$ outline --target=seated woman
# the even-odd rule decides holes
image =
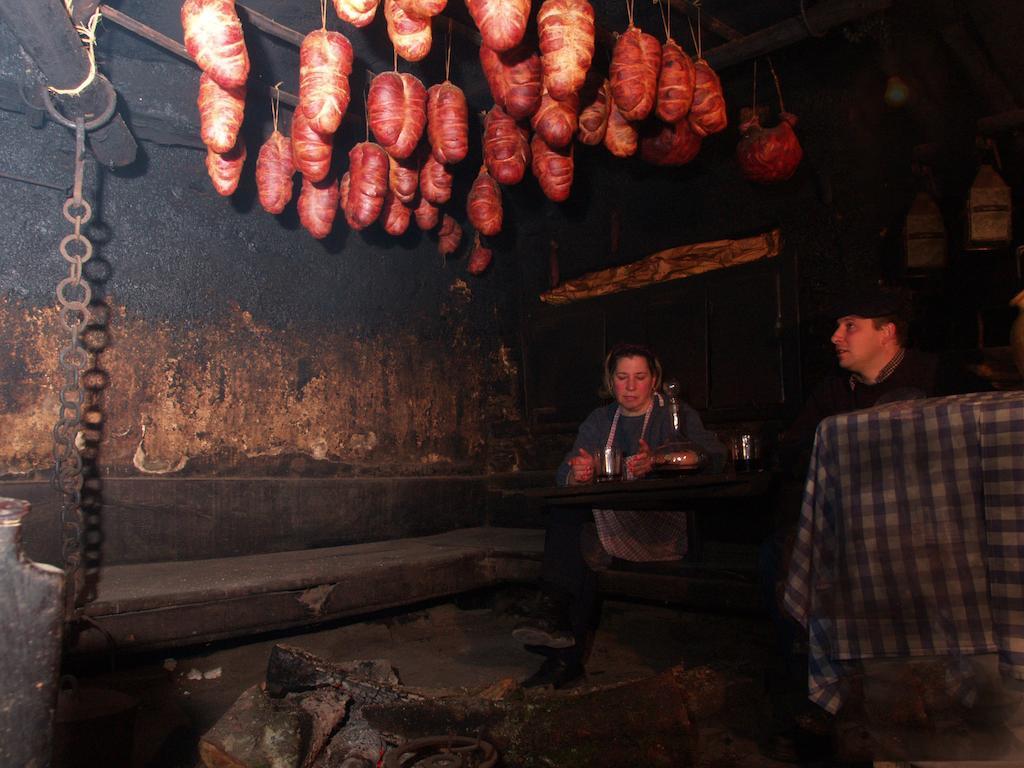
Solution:
[[[551,684],[561,688],[582,677],[588,643],[597,625],[597,576],[592,566],[612,556],[636,562],[678,560],[686,554],[685,514],[677,512],[582,510],[568,508],[548,513],[540,598],[533,614],[513,629],[513,637],[548,657],[537,673],[523,683],[527,687]],[[658,390],[662,382],[662,366],[652,351],[642,345],[626,344],[615,346],[605,358],[604,385],[616,402],[595,409],[580,426],[572,451],[567,455],[556,473],[559,486],[592,482],[594,472],[593,449],[617,446],[625,458],[627,477],[640,478],[651,471],[654,457],[651,446],[659,446],[675,437],[670,411]],[[683,402],[680,412],[681,435],[704,449],[711,471],[719,471],[725,462],[725,448],[714,433],[705,429],[696,411]]]

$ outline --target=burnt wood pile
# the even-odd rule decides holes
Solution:
[[[684,672],[680,666],[648,679],[564,693],[524,692],[512,680],[498,682],[475,695],[451,691],[429,691],[404,688],[386,660],[333,663],[294,647],[279,645],[272,650],[265,684],[249,688],[200,742],[200,753],[207,768],[252,768],[263,765],[328,768],[369,768],[380,764],[414,766],[422,759],[447,759],[446,765],[485,766],[498,764],[512,766],[585,765],[596,768],[637,764],[674,766],[692,763],[698,746],[698,720],[716,713],[725,703],[725,686],[717,675],[704,667]]]

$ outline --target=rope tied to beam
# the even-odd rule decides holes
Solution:
[[[49,91],[57,95],[78,96],[93,82],[97,74],[95,57],[96,31],[99,22],[102,16],[98,8],[92,15],[86,24],[75,24],[75,29],[78,33],[85,48],[89,64],[89,71],[85,79],[77,86],[67,89],[60,89],[48,86]],[[65,0],[65,5],[69,18],[73,18],[73,0]]]
[[[815,38],[821,38],[825,36],[827,32],[815,30],[810,24],[807,15],[805,5],[805,0],[800,0],[799,4],[801,19],[809,35]]]

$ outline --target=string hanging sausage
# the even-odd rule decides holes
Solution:
[[[402,159],[409,157],[415,149],[423,132],[426,122],[426,91],[421,81],[410,73],[385,72],[376,76],[371,83],[367,99],[367,121],[372,132],[382,147],[395,158]]]
[[[495,105],[487,114],[484,123],[483,152],[485,164],[491,176],[500,184],[510,185],[519,183],[524,176],[530,157],[528,132],[517,124],[499,105]]]
[[[227,153],[235,144],[244,116],[246,90],[244,85],[225,88],[215,81],[208,72],[203,72],[200,78],[197,102],[200,116],[201,138],[208,147],[218,153]]]
[[[263,144],[258,155],[256,166],[256,183],[261,206],[269,213],[278,214],[284,210],[293,195],[293,177],[295,171],[290,140],[279,131],[275,129]]]
[[[637,150],[639,135],[635,125],[623,117],[616,103],[610,103],[608,121],[604,139],[605,146],[614,156],[623,158],[632,156]]]
[[[545,0],[538,11],[537,22],[540,50],[542,55],[543,83],[549,94],[556,100],[563,100],[578,92],[583,85],[593,57],[595,33],[593,8],[587,0]]]
[[[481,65],[496,104],[502,107],[514,120],[523,120],[534,114],[540,105],[543,82],[543,70],[540,56],[523,41],[519,45],[508,51],[500,53],[482,44],[479,51]]]
[[[322,239],[328,235],[332,229],[339,205],[339,187],[330,179],[324,179],[316,182],[304,177],[297,204],[298,211],[301,224],[315,239]]]
[[[609,78],[612,97],[625,119],[632,121],[643,120],[653,109],[657,93],[657,85],[661,64],[661,47],[656,38],[643,32],[631,24],[624,34],[616,42],[609,71]]]
[[[236,12],[234,0],[185,0],[180,11],[186,51],[203,72],[207,72],[219,84],[225,88],[244,86],[248,77],[250,66],[241,24]]]
[[[554,148],[566,147],[572,140],[577,128],[578,122],[577,115],[579,104],[579,98],[577,94],[573,94],[568,98],[562,101],[556,101],[544,90],[540,106],[531,119],[531,124],[536,133],[540,135],[548,145]]]
[[[546,144],[539,134],[535,134],[531,140],[532,162],[532,171],[545,195],[554,202],[561,202],[567,199],[571,191],[574,170],[573,149],[571,144],[564,148],[553,148]]]
[[[319,181],[325,178],[329,172],[332,152],[332,138],[323,136],[314,130],[301,109],[297,109],[293,114],[291,130],[291,142],[294,164],[297,170],[312,181]]]
[[[472,18],[480,32],[484,44],[498,52],[507,51],[518,45],[524,36],[530,11],[530,0],[466,0],[466,4]]]
[[[416,62],[422,60],[429,52],[432,45],[432,33],[430,19],[407,14],[398,4],[396,0],[383,0],[388,35],[398,55],[408,62]]]
[[[450,215],[444,214],[438,234],[439,238],[438,248],[440,255],[448,255],[453,253],[457,250],[462,238],[462,228]]]
[[[208,148],[206,160],[206,169],[216,191],[223,196],[230,196],[237,189],[246,157],[246,148],[243,137],[239,135],[235,146],[226,153],[218,153]]]
[[[449,201],[451,197],[453,178],[445,165],[436,161],[432,154],[428,154],[421,168],[420,175],[420,190],[422,197],[435,205],[441,205]]]
[[[499,185],[490,175],[485,165],[480,170],[470,190],[467,201],[467,213],[469,221],[480,233],[490,236],[496,235],[501,231],[503,220],[503,211],[501,191]]]
[[[389,162],[387,153],[379,146],[371,142],[360,142],[353,147],[349,154],[349,188],[344,207],[347,221],[352,228],[358,230],[366,228],[378,218],[383,207],[384,198],[388,189]]]
[[[592,99],[580,112],[577,135],[582,144],[595,146],[603,142],[608,124],[610,109],[610,86],[608,80],[604,79],[600,86],[593,90]]]
[[[375,17],[380,0],[334,0],[334,8],[339,18],[358,28],[365,27],[371,23]]]
[[[427,131],[434,158],[439,162],[450,165],[460,162],[468,152],[468,108],[465,95],[461,89],[447,80],[442,83],[433,85],[427,92]]]
[[[348,107],[350,99],[349,76],[352,70],[353,54],[351,45],[346,37],[338,32],[321,29],[308,33],[300,46],[299,108],[303,111],[313,129],[324,135],[330,135],[336,132]]]

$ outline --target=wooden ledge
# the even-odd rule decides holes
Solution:
[[[491,586],[507,580],[533,580],[539,576],[544,533],[541,529],[464,528],[437,535],[335,547],[216,559],[109,566],[101,571],[96,600],[87,605],[86,615],[96,626],[83,632],[73,650],[80,652],[107,650],[112,642],[117,649],[141,649],[187,645],[321,623]]]

